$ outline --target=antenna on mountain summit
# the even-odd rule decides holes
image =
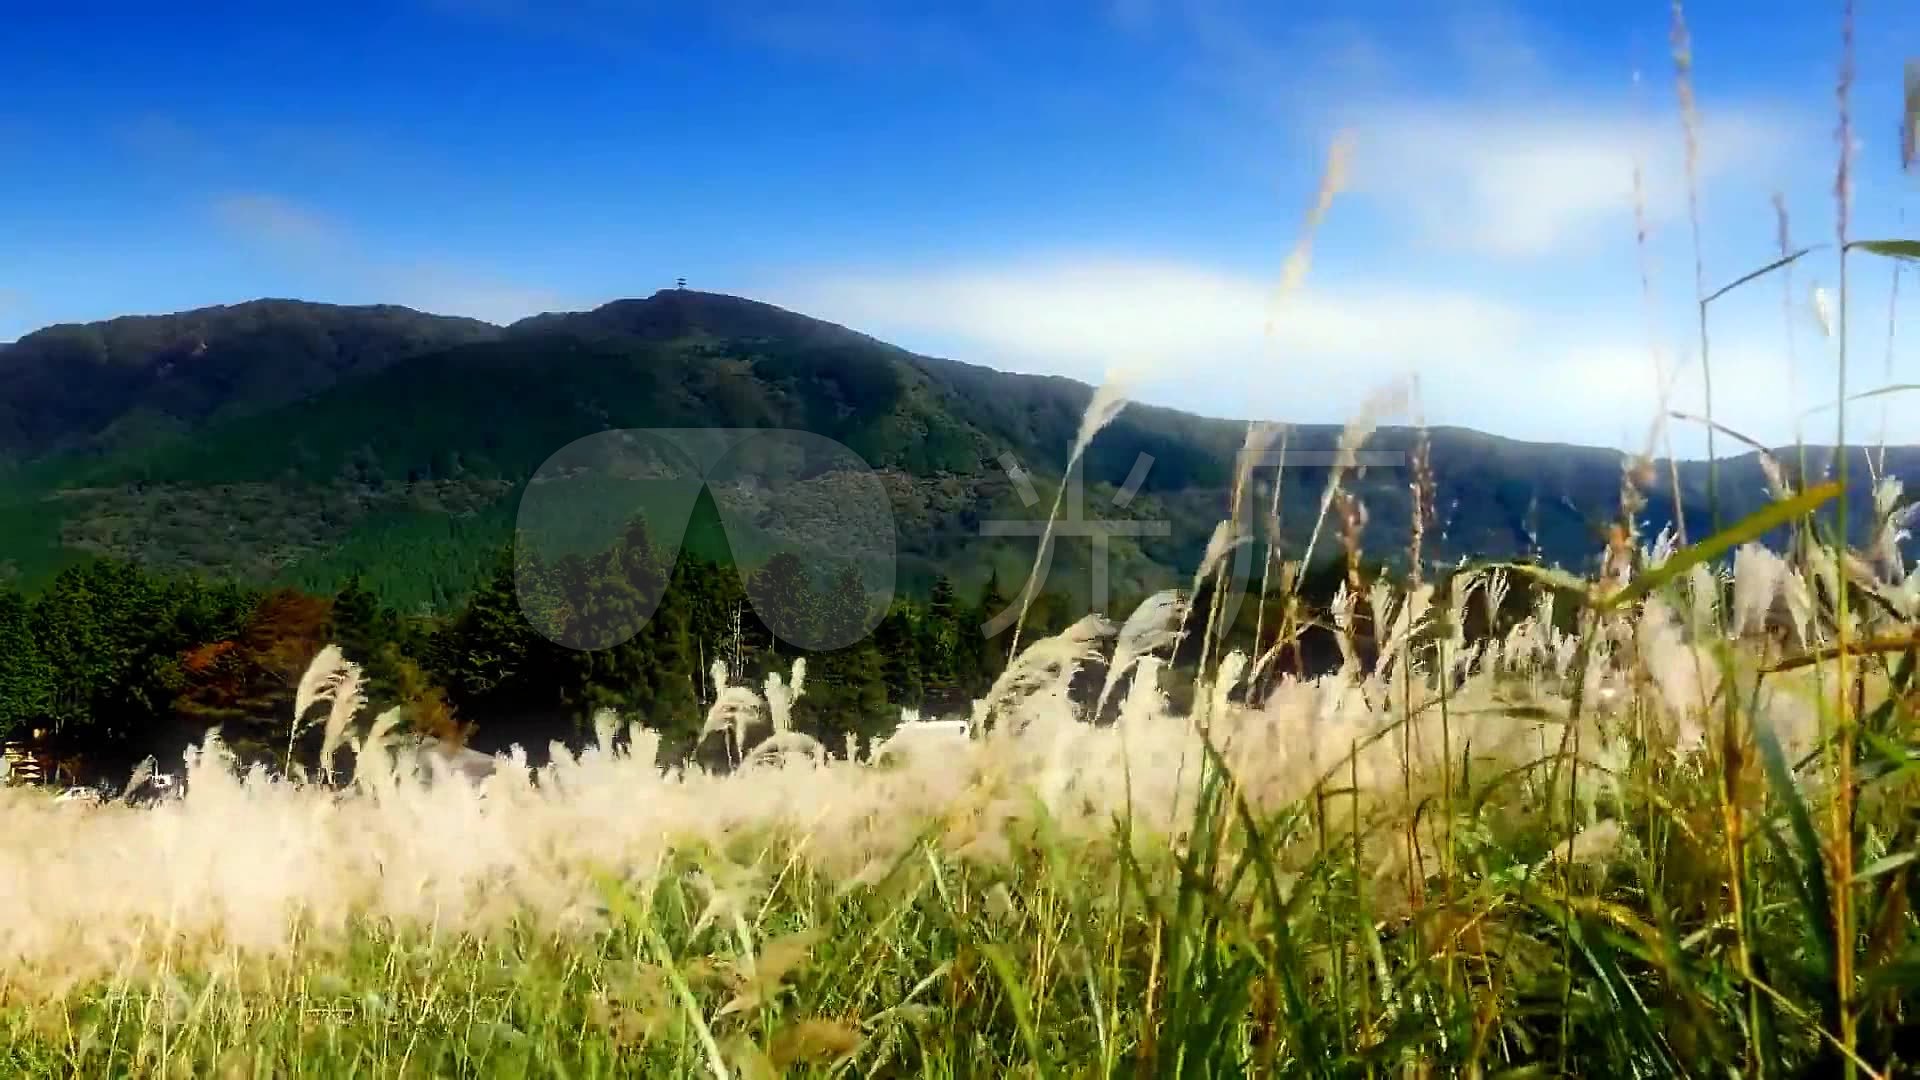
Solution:
[[[686,290],[686,279],[683,277],[678,277],[675,282],[675,288],[679,290]]]

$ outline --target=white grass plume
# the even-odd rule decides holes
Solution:
[[[364,683],[358,666],[348,663],[333,683],[330,691],[331,703],[324,726],[320,762],[322,776],[331,779],[334,754],[339,747],[348,728],[365,702]]]
[[[1044,695],[1064,703],[1069,681],[1085,664],[1103,659],[1101,643],[1115,633],[1112,624],[1099,614],[1089,614],[1058,634],[1033,643],[1015,657],[992,685],[983,700],[983,710],[990,722],[999,715],[1029,705],[1033,699]]]
[[[398,715],[386,713],[356,740],[355,786],[346,793],[237,767],[214,732],[188,754],[186,793],[155,808],[61,806],[35,793],[0,793],[0,978],[12,995],[55,995],[87,981],[325,946],[363,924],[482,936],[520,928],[556,935],[598,935],[608,924],[599,903],[601,872],[643,885],[659,878],[675,852],[724,850],[761,837],[791,838],[793,856],[835,881],[865,880],[929,840],[971,859],[1009,858],[1036,813],[1076,844],[1117,842],[1165,850],[1192,815],[1205,749],[1189,718],[1174,711],[1159,690],[1160,656],[1140,652],[1115,725],[1086,724],[1065,693],[1075,671],[1101,660],[1116,630],[1095,616],[1029,646],[975,709],[997,721],[990,738],[967,739],[890,769],[830,758],[793,731],[767,740],[732,774],[660,766],[657,737],[638,727],[617,741],[612,716],[600,717],[593,743],[575,752],[561,746],[538,771],[512,753],[479,785],[434,782],[444,766],[405,764],[390,744]],[[1439,738],[1438,679],[1419,664],[1309,678],[1281,677],[1256,705],[1217,696],[1206,705],[1212,737],[1250,806],[1264,814],[1312,797],[1319,785],[1354,785],[1355,796],[1329,800],[1330,811],[1386,838],[1439,789],[1443,766],[1485,777],[1535,761],[1562,741],[1568,709],[1563,660],[1570,638],[1541,623],[1537,614],[1513,631],[1511,652],[1542,667],[1518,679],[1469,659],[1448,689],[1452,746]],[[1613,661],[1651,667],[1652,715],[1673,744],[1711,689],[1695,684],[1694,642],[1672,613],[1648,605]],[[1768,678],[1760,717],[1793,733],[1797,745],[1817,737],[1819,709],[1794,680]],[[1583,713],[1580,758],[1600,762],[1619,748],[1604,720]],[[1576,859],[1601,856],[1608,846],[1604,821],[1568,848]],[[1376,871],[1388,899],[1411,871],[1390,853]],[[1416,600],[1381,598],[1397,625],[1417,626]],[[1218,685],[1231,688],[1243,663],[1231,658]],[[717,892],[743,889],[716,864]],[[1537,795],[1564,807],[1565,790]]]
[[[792,730],[791,707],[804,691],[806,668],[805,657],[798,657],[791,668],[791,681],[787,682],[776,672],[770,672],[765,679],[763,693],[773,733],[777,736],[786,734]]]
[[[708,711],[700,734],[703,738],[716,732],[729,731],[737,740],[744,739],[745,734],[760,723],[762,706],[761,697],[749,687],[741,685],[723,686]]]
[[[1123,623],[1118,633],[1112,658],[1092,715],[1097,718],[1103,714],[1105,706],[1115,688],[1140,661],[1161,649],[1175,646],[1185,634],[1182,627],[1191,603],[1178,590],[1168,589],[1153,594],[1139,604]]]
[[[1378,388],[1364,400],[1359,410],[1343,429],[1337,443],[1336,454],[1302,561],[1304,566],[1311,566],[1313,551],[1335,497],[1340,490],[1344,474],[1357,466],[1358,451],[1371,437],[1382,419],[1405,413],[1409,405],[1410,383],[1406,380],[1397,380]]]
[[[337,645],[328,644],[310,662],[296,685],[293,710],[283,768],[290,773],[296,773],[303,767],[294,761],[294,752],[300,736],[310,729],[309,713],[324,701],[330,705],[323,727],[323,743],[320,760],[321,773],[330,779],[333,755],[340,745],[343,735],[365,702],[365,680],[359,664],[347,659]]]
[[[1128,402],[1128,389],[1123,379],[1111,377],[1095,390],[1084,413],[1074,442],[1071,447],[1059,487],[1036,551],[1035,561],[1020,592],[1019,613],[1015,620],[1009,650],[1010,657],[1018,654],[1024,620],[1042,583],[1040,577],[1047,560],[1054,527],[1068,486],[1066,478],[1071,475],[1098,432],[1115,420]]]
[[[314,705],[328,696],[331,690],[352,666],[337,645],[329,644],[320,651],[309,664],[296,686],[294,706],[294,719],[296,723],[302,721]]]

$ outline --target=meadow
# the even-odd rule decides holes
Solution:
[[[476,783],[398,752],[397,713],[362,718],[358,668],[329,649],[307,674],[295,709],[324,732],[323,760],[353,773],[237,771],[215,735],[190,756],[186,794],[153,807],[57,803],[38,791],[1,788],[0,971],[6,1064],[19,1075],[985,1075],[1627,1075],[1896,1073],[1917,1055],[1910,989],[1920,970],[1909,888],[1916,844],[1914,710],[1920,577],[1909,577],[1897,541],[1912,511],[1888,479],[1868,546],[1840,554],[1811,514],[1839,485],[1781,489],[1774,507],[1703,542],[1618,543],[1593,581],[1525,565],[1460,567],[1436,582],[1369,582],[1311,614],[1291,605],[1266,650],[1204,659],[1191,711],[1168,707],[1161,653],[1184,635],[1208,635],[1222,617],[1167,591],[1116,624],[1096,615],[1024,647],[969,718],[973,735],[826,749],[786,724],[805,669],[717,694],[708,727],[741,754],[736,769],[660,768],[648,730],[603,713],[594,745],[532,770],[516,755]],[[1310,621],[1335,629],[1345,663],[1320,675],[1284,671],[1285,645]],[[1534,614],[1468,641],[1474,604],[1496,613],[1513,589],[1534,591]],[[1750,540],[1786,525],[1796,538],[1784,556]],[[1291,562],[1251,586],[1285,595]],[[1225,572],[1229,525],[1201,577]],[[1120,702],[1114,723],[1086,723],[1107,698]],[[1092,702],[1075,674],[1100,674]]]
[[[1432,465],[1415,450],[1412,550],[1391,576],[1362,572],[1362,508],[1333,468],[1307,551],[1283,551],[1247,475],[1189,588],[1025,642],[968,717],[968,732],[825,748],[789,725],[790,706],[807,691],[804,665],[748,687],[717,666],[707,734],[732,748],[730,769],[664,764],[644,717],[598,716],[595,741],[535,768],[516,752],[479,780],[401,751],[402,715],[364,716],[361,670],[332,648],[314,659],[294,716],[324,733],[317,764],[239,769],[215,733],[189,754],[184,795],[152,805],[58,803],[42,791],[0,786],[0,1067],[20,1076],[1612,1076],[1896,1076],[1920,1068],[1920,929],[1911,898],[1920,842],[1920,584],[1903,553],[1915,507],[1894,477],[1766,456],[1773,502],[1704,538],[1639,531],[1655,459],[1626,460],[1612,536],[1585,573],[1517,562],[1432,567],[1420,555]],[[1245,651],[1225,647],[1224,583],[1243,544],[1264,552],[1245,588],[1278,613]],[[1847,237],[1845,149],[1840,155],[1839,403],[1846,400],[1846,261],[1920,256],[1920,244]],[[1349,579],[1328,605],[1309,606],[1292,589],[1319,544],[1345,558]],[[1103,390],[1088,410],[1070,457],[1081,456],[1125,399]],[[1334,637],[1339,667],[1307,671],[1296,644],[1310,631]],[[1355,452],[1402,399],[1390,394],[1348,427],[1341,448]],[[1769,282],[1807,253],[1786,249],[1739,285]],[[1284,428],[1250,426],[1248,450],[1284,448]],[[1872,490],[1871,520],[1849,520],[1848,490]],[[1198,665],[1173,667],[1175,645],[1198,640]],[[1307,235],[1340,185],[1334,167]],[[1530,615],[1504,618],[1516,594],[1531,598]],[[1306,272],[1304,239],[1283,286]]]

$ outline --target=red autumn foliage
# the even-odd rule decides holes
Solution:
[[[188,681],[175,703],[180,718],[196,725],[284,725],[290,720],[292,694],[309,661],[324,647],[331,602],[288,589],[265,596],[235,640],[215,643],[192,651],[181,660]],[[229,732],[229,742],[238,749],[247,738],[244,732]]]

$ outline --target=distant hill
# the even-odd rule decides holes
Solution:
[[[511,535],[520,492],[548,456],[578,438],[619,427],[802,428],[845,444],[881,473],[893,505],[904,585],[920,589],[941,572],[976,583],[993,570],[1018,578],[1033,557],[1033,540],[982,538],[984,520],[1040,518],[1001,463],[1009,453],[1050,498],[1092,389],[1069,379],[1017,375],[914,354],[836,325],[751,300],[680,289],[583,312],[540,315],[504,328],[392,307],[342,307],[278,300],[43,330],[0,350],[0,455],[13,464],[0,483],[0,572],[31,588],[65,562],[95,552],[254,580],[328,587],[357,571],[402,605],[452,605]],[[1619,492],[1623,456],[1604,449],[1519,442],[1445,427],[1430,432],[1440,522],[1427,541],[1431,556],[1513,556],[1538,546],[1550,561],[1579,565],[1595,551]],[[1226,501],[1245,424],[1132,405],[1096,440],[1087,462],[1087,516],[1168,521],[1169,535],[1114,539],[1110,562],[1116,592],[1175,584],[1190,574]],[[1370,553],[1393,554],[1406,546],[1409,472],[1373,468],[1361,483]],[[1309,466],[1285,473],[1281,522],[1297,542],[1311,523],[1327,469]],[[1723,512],[1735,516],[1766,498],[1752,454],[1721,461]],[[1084,587],[1093,553],[1085,539],[1063,543],[1050,584]],[[1684,463],[1680,481],[1696,535],[1705,527],[1705,465]],[[1290,430],[1290,451],[1332,450],[1339,429],[1313,424]],[[1644,517],[1658,529],[1672,506],[1662,465]],[[1415,433],[1386,427],[1368,448],[1405,451]],[[1920,451],[1894,450],[1893,471],[1920,481]],[[1134,498],[1115,498],[1145,454],[1152,461]],[[717,530],[696,527],[688,545],[711,543]]]
[[[403,358],[451,346],[499,337],[500,329],[476,320],[436,316],[394,306],[344,307],[265,299],[168,315],[122,317],[99,323],[52,325],[0,348],[0,460],[28,460],[54,452],[98,452],[140,445],[158,436],[193,430],[213,420],[250,413],[300,400],[341,380],[378,371]]]

